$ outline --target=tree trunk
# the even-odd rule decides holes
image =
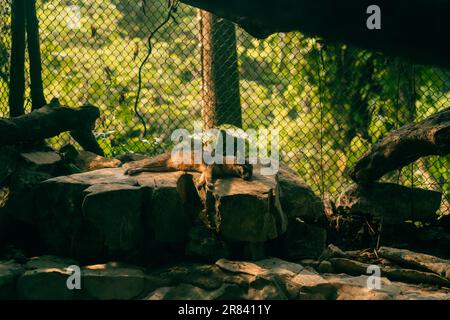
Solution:
[[[391,132],[383,139],[372,146],[371,150],[364,155],[349,171],[350,176],[354,182],[365,183],[377,180],[387,173],[394,170],[399,169],[423,157],[433,155],[445,156],[450,153],[450,108],[447,108],[417,123],[412,123],[404,126],[397,130]]]
[[[30,63],[31,94],[32,106],[32,111],[46,105],[43,89],[42,72],[39,31],[39,24],[36,13],[36,0],[28,0],[26,6],[26,23],[28,48]]]
[[[95,121],[99,117],[100,113],[98,108],[93,106],[85,106],[74,109],[54,104],[50,104],[43,107],[28,114],[10,119],[0,119],[0,146],[20,144],[21,143],[32,143],[56,136],[63,132],[69,131],[72,135],[86,151],[90,151],[103,156],[103,152],[93,136],[92,131],[95,125]]]
[[[24,114],[25,75],[25,19],[26,21],[25,6],[26,0],[12,0],[12,12],[11,33],[12,37],[11,52],[10,81],[9,86],[10,90],[9,97],[9,101],[10,117],[16,117]]]
[[[199,11],[199,24],[201,45],[202,79],[202,117],[205,130],[225,124],[230,124],[238,127],[242,127],[242,115],[240,101],[239,76],[238,72],[236,40],[236,33],[234,24],[205,11]]]

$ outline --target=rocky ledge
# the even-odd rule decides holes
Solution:
[[[199,192],[194,185],[199,174],[181,172],[143,173],[131,177],[124,174],[124,168],[116,167],[54,177],[34,171],[28,171],[16,174],[19,186],[10,185],[12,192],[5,196],[0,214],[17,224],[12,227],[22,232],[28,228],[33,230],[32,237],[22,234],[21,239],[29,238],[33,252],[70,257],[86,263],[91,263],[113,259],[139,264],[159,264],[168,262],[169,257],[194,257],[202,261],[213,262],[220,258],[238,258],[260,259],[270,254],[268,246],[275,241],[283,257],[316,258],[325,247],[326,233],[323,224],[325,217],[322,202],[302,180],[286,167],[275,176],[261,176],[257,171],[251,181],[234,178],[218,179],[212,192]]]
[[[372,289],[367,285],[373,282],[365,270],[361,273],[354,271],[353,275],[332,273],[337,260],[346,258],[333,258],[328,270],[319,272],[329,260],[317,261],[316,268],[312,267],[313,262],[308,260],[302,264],[292,263],[276,258],[269,258],[255,262],[233,261],[222,259],[213,264],[191,264],[185,263],[170,267],[150,270],[135,266],[111,262],[103,264],[81,266],[79,277],[73,271],[77,261],[50,256],[43,256],[30,259],[22,265],[14,262],[0,262],[0,299],[98,299],[102,300],[125,299],[164,300],[171,299],[200,299],[204,300],[219,299],[279,299],[283,300],[336,299],[380,300],[393,299],[450,299],[450,289],[434,285],[420,285],[394,281],[383,276],[379,280],[379,286]]]

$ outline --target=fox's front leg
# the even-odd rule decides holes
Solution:
[[[136,166],[134,167],[129,167],[129,168],[125,170],[124,174],[132,176],[135,175],[145,172],[171,172],[175,171],[174,169],[169,167],[163,166]]]
[[[170,153],[166,153],[153,157],[151,157],[136,161],[124,164],[125,175],[136,175],[140,173],[147,172],[164,172],[175,171],[171,164],[171,157]]]
[[[130,168],[125,170],[124,174],[127,175],[131,176],[139,174],[146,171],[145,170],[144,168]]]
[[[206,182],[205,181],[205,176],[203,172],[196,182],[196,187],[198,191],[202,190],[205,186]]]
[[[214,189],[213,172],[214,171],[212,166],[215,166],[213,165],[209,165],[204,168],[201,175],[198,180],[196,185],[198,190],[204,189],[204,187],[207,191],[211,191]]]

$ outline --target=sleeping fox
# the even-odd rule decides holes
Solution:
[[[214,164],[208,165],[203,162],[199,163],[194,159],[203,159],[201,154],[196,154],[197,151],[191,152],[187,154],[181,151],[177,152],[169,152],[153,157],[125,164],[124,166],[126,175],[136,175],[143,172],[171,172],[176,171],[195,172],[202,173],[196,187],[200,189],[205,187],[209,190],[213,189],[215,179],[225,177],[239,177],[245,180],[250,180],[253,174],[253,169],[252,165],[246,162],[245,164],[237,164],[236,157],[223,157],[223,164]]]

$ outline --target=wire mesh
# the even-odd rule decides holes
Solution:
[[[257,40],[239,29],[225,33],[219,30],[221,39],[216,49],[221,52],[237,52],[240,105],[243,129],[280,128],[280,159],[295,170],[318,194],[335,196],[351,183],[346,173],[349,167],[375,143],[390,131],[412,121],[420,120],[450,105],[450,72],[435,68],[415,65],[403,60],[338,44],[332,44],[304,37],[301,33],[283,33],[274,35],[265,40]],[[176,21],[170,21],[153,38],[153,52],[142,71],[142,91],[138,107],[147,124],[148,136],[141,138],[143,126],[133,109],[138,83],[138,69],[147,52],[147,37],[167,16],[167,0],[142,1],[122,0],[37,0],[37,12],[40,24],[44,87],[47,100],[57,96],[62,104],[75,107],[88,103],[98,106],[103,113],[94,132],[107,155],[113,156],[128,152],[156,154],[171,147],[171,131],[180,128],[191,130],[202,125],[202,83],[204,79],[204,66],[202,54],[205,44],[197,10],[191,7],[181,4],[176,14]],[[398,172],[387,175],[383,180],[441,191],[444,195],[441,212],[450,212],[449,157],[426,157]],[[3,0],[0,5],[0,116],[8,117],[8,80],[10,37],[10,0]],[[69,141],[69,136],[64,134],[51,140],[57,147]],[[235,58],[231,55],[228,59],[223,57],[220,65],[227,66]],[[236,35],[237,43],[233,49],[220,46],[229,46]],[[234,122],[232,111],[224,122]],[[222,101],[225,106],[236,97],[230,97]],[[219,75],[232,71],[218,68]],[[27,93],[27,107],[31,106]]]

